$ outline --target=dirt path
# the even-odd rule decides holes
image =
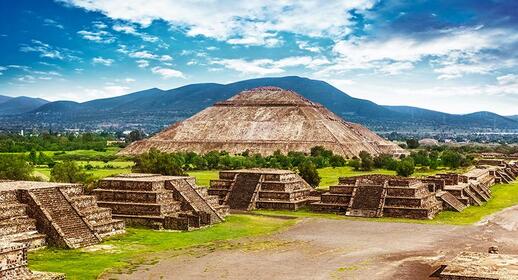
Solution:
[[[197,250],[196,253],[183,254],[179,256],[163,257],[155,264],[141,267],[131,274],[115,275],[106,275],[107,279],[290,279],[429,279],[428,275],[446,258],[451,258],[462,250],[480,251],[485,252],[490,245],[497,245],[502,253],[518,254],[518,206],[500,212],[473,226],[432,225],[324,219],[306,219],[284,232],[254,240],[243,240],[233,243],[231,247],[214,250]]]

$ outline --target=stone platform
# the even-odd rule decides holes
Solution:
[[[32,272],[27,267],[27,246],[21,243],[14,243],[0,242],[0,279],[11,280],[64,280],[65,278],[64,274],[41,272]]]
[[[241,210],[266,209],[276,209],[295,210],[308,204],[310,200],[310,193],[312,189],[301,177],[292,171],[287,170],[265,169],[250,169],[248,170],[242,170],[220,171],[218,180],[211,180],[208,192],[212,195],[218,196],[220,205],[228,205],[230,209]]]
[[[92,191],[99,201],[99,205],[111,209],[115,218],[122,219],[129,224],[146,226],[157,229],[166,229],[187,230],[201,227],[224,221],[224,217],[228,214],[228,207],[220,206],[217,197],[208,196],[206,188],[196,186],[194,177],[180,176],[165,176],[153,174],[134,174],[122,175],[101,180],[99,188]]]
[[[83,186],[76,184],[70,184],[26,181],[10,181],[0,183],[0,241],[23,243],[30,249],[36,249],[44,246],[48,243],[54,246],[69,248],[77,248],[97,244],[105,237],[125,232],[124,223],[119,220],[113,220],[109,209],[98,207],[95,197],[83,194]]]
[[[463,252],[442,266],[431,275],[441,280],[493,280],[491,279],[505,280],[518,279],[518,255],[512,255],[485,253]]]
[[[421,219],[432,219],[438,212],[442,210],[442,202],[437,200],[434,192],[430,192],[427,185],[419,180],[387,175],[364,175],[366,176],[345,177],[339,178],[339,184],[335,186],[330,186],[329,191],[321,195],[321,200],[310,205],[313,211],[321,212],[342,213],[349,216],[374,217],[399,217]]]

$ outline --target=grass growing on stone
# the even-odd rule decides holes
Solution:
[[[29,265],[32,270],[59,272],[66,273],[68,279],[78,279],[83,280],[95,279],[104,272],[108,270],[114,271],[131,269],[140,264],[152,262],[154,254],[202,245],[209,246],[215,242],[272,233],[294,224],[296,220],[288,220],[269,217],[248,215],[234,215],[227,217],[227,221],[208,228],[187,232],[156,231],[142,228],[127,228],[127,234],[121,237],[117,237],[102,243],[99,247],[103,249],[95,251],[87,251],[83,249],[69,250],[51,248],[35,251],[29,253]]]
[[[308,217],[319,218],[340,219],[385,222],[401,222],[408,223],[431,224],[469,225],[481,221],[483,218],[509,207],[518,205],[518,180],[511,184],[499,184],[495,185],[491,188],[492,192],[492,199],[481,206],[470,206],[461,212],[443,211],[436,216],[433,220],[420,220],[401,218],[389,218],[391,217],[373,218],[347,217],[342,214],[317,213],[311,212],[307,209],[303,209],[296,211],[258,210],[253,212],[258,214],[270,216]]]

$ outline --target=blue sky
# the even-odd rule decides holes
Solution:
[[[482,1],[387,1],[365,0],[331,1],[287,1],[117,0],[19,0],[2,2],[0,17],[0,95],[41,97],[50,100],[70,100],[81,101],[119,95],[153,87],[168,89],[191,83],[208,82],[226,83],[256,77],[298,75],[326,81],[353,96],[388,105],[408,105],[455,113],[464,113],[485,110],[507,115],[518,114],[518,1]]]

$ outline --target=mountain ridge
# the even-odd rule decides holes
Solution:
[[[150,131],[157,131],[174,122],[187,118],[219,101],[225,100],[238,93],[245,90],[263,86],[275,86],[294,91],[311,100],[320,103],[336,114],[349,121],[360,123],[379,130],[388,130],[419,127],[441,128],[465,128],[469,127],[489,129],[518,129],[518,119],[506,117],[491,112],[478,112],[462,115],[449,114],[431,110],[408,106],[383,106],[368,100],[352,97],[324,81],[295,76],[252,79],[234,82],[229,84],[207,83],[191,84],[168,90],[153,88],[115,97],[98,99],[80,103],[71,101],[59,101],[47,103],[29,112],[23,113],[16,116],[14,126],[33,125],[39,126],[38,121],[57,128],[66,126],[83,127],[87,129],[103,128],[118,129],[141,128]]]

